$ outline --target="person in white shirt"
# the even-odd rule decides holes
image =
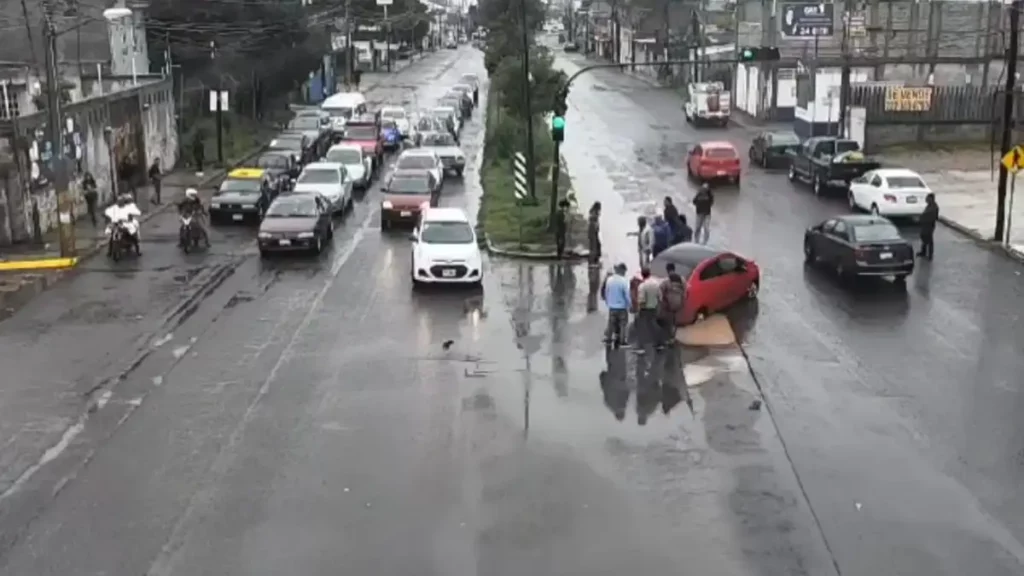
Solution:
[[[141,255],[139,229],[139,219],[142,213],[129,195],[123,195],[118,198],[116,203],[110,206],[105,210],[104,215],[108,220],[110,225],[107,230],[108,237],[110,235],[115,225],[121,225],[123,228],[138,255]],[[113,248],[112,243],[108,245],[108,253],[112,253]]]

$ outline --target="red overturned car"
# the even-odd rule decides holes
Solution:
[[[757,298],[761,279],[759,266],[752,260],[741,257],[729,251],[694,243],[682,243],[668,248],[653,260],[650,267],[653,276],[664,279],[668,276],[666,265],[671,262],[675,265],[676,271],[688,284],[684,308],[676,319],[676,326],[687,325],[704,319],[712,314],[726,309],[740,302]],[[637,274],[631,279],[630,288],[635,313],[638,286],[643,279]]]

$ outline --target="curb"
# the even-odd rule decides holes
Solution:
[[[33,276],[29,282],[23,283],[17,290],[0,292],[0,321],[6,319],[40,293],[51,287],[61,280],[68,269],[46,271]]]
[[[938,221],[955,232],[972,240],[984,248],[999,252],[1008,257],[1020,263],[1024,263],[1024,252],[1015,248],[995,242],[990,239],[983,237],[979,231],[975,230],[948,218],[940,215]]]
[[[555,252],[531,252],[500,248],[493,244],[485,232],[485,246],[488,252],[492,255],[507,258],[534,260],[575,261],[583,260],[589,257],[589,250],[575,250],[567,251],[560,260]]]

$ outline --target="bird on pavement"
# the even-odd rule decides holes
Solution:
[[[442,344],[442,349],[445,351],[451,350],[450,349],[454,343],[454,340],[447,340]]]

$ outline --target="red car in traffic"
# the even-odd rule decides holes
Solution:
[[[379,122],[373,119],[365,120],[350,120],[346,125],[342,141],[357,144],[363,149],[364,153],[372,159],[373,171],[378,170],[383,163],[384,153],[384,139]]]
[[[687,159],[687,172],[689,176],[702,182],[718,180],[724,180],[735,184],[739,184],[741,176],[740,158],[734,146],[730,142],[715,141],[702,143],[690,148]]]
[[[740,302],[757,298],[760,285],[760,271],[758,265],[752,260],[741,257],[732,252],[694,243],[682,243],[669,248],[655,257],[650,266],[652,276],[663,279],[668,277],[666,266],[669,262],[674,263],[677,273],[688,283],[684,308],[675,320],[678,327],[699,321],[716,312],[722,311]],[[638,287],[642,280],[639,274],[631,279],[630,286],[633,305],[636,313]]]

